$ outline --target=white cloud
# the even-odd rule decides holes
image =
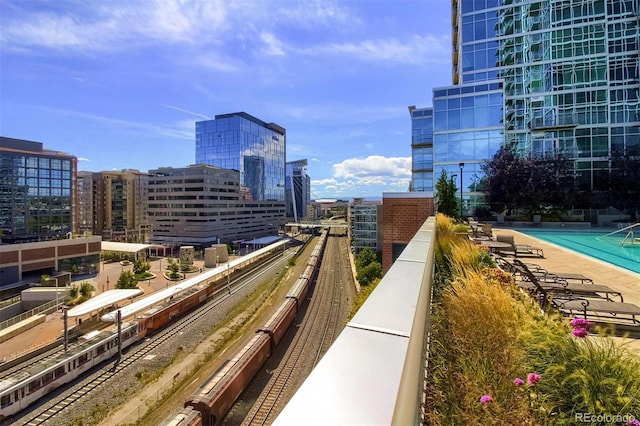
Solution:
[[[47,107],[37,107],[61,115],[76,117],[95,122],[120,129],[126,129],[146,136],[153,135],[161,136],[178,139],[186,140],[192,143],[194,138],[194,130],[195,126],[192,121],[185,121],[174,123],[173,127],[113,118],[83,112]]]
[[[114,2],[96,3],[91,6],[72,8],[56,8],[54,2],[33,11],[26,7],[14,7],[11,14],[5,13],[0,39],[3,47],[17,52],[40,47],[91,53],[128,50],[153,44],[177,44],[196,47],[198,55],[185,54],[189,61],[220,71],[234,71],[239,68],[238,59],[242,50],[255,50],[257,55],[280,56],[290,53],[316,58],[324,56],[350,57],[358,60],[388,64],[450,63],[450,36],[414,35],[404,40],[395,38],[368,39],[344,42],[328,42],[310,47],[294,48],[299,39],[286,40],[285,33],[295,27],[318,32],[329,26],[331,38],[339,37],[341,31],[350,33],[349,40],[354,40],[353,29],[363,25],[361,18],[352,11],[332,1],[318,0],[299,2],[281,1],[264,8],[261,2],[246,1],[238,2],[227,2],[223,0],[150,0],[142,2]]]
[[[331,27],[337,29],[349,29],[362,24],[361,19],[355,15],[348,9],[340,6],[335,2],[323,0],[313,0],[311,1],[285,2],[284,6],[278,10],[277,16],[281,16],[285,21],[303,28],[316,27]]]
[[[179,107],[165,104],[161,104],[161,106],[171,109],[172,109],[189,114],[202,118],[207,119],[211,119],[211,117],[195,112],[190,111]]]
[[[198,1],[157,0],[153,1],[118,3],[111,2],[95,3],[96,7],[78,7],[71,11],[56,11],[53,2],[47,11],[19,10],[17,14],[4,22],[0,38],[3,44],[17,49],[21,46],[43,47],[59,49],[69,49],[89,52],[122,50],[156,41],[167,43],[210,44],[216,43],[221,34],[230,31],[231,25],[227,3],[222,0]]]
[[[401,41],[394,38],[390,39],[365,40],[357,42],[323,44],[309,48],[299,49],[300,53],[313,56],[322,55],[349,56],[362,60],[392,64],[450,64],[450,36],[437,37],[433,35],[421,36],[415,35],[406,41]]]
[[[333,165],[334,173],[334,177],[370,179],[378,177],[392,177],[407,178],[411,176],[411,157],[391,157],[389,158],[377,155],[373,155],[363,159],[353,158],[355,159],[348,159]]]
[[[333,165],[334,172],[331,178],[311,180],[314,193],[319,194],[323,197],[340,196],[349,196],[368,193],[374,195],[378,195],[385,191],[393,190],[404,191],[408,190],[411,173],[411,157],[396,157],[370,156],[363,159],[349,159]]]
[[[284,56],[285,54],[283,43],[273,34],[268,32],[263,32],[259,35],[261,40],[264,44],[264,46],[261,53],[265,55],[272,56]]]

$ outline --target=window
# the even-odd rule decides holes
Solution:
[[[31,393],[41,387],[41,381],[39,378],[33,381],[28,384],[28,393]]]
[[[4,408],[5,407],[11,405],[11,400],[10,395],[4,395],[0,397],[0,407]]]

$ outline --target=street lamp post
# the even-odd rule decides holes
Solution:
[[[460,161],[459,165],[460,169],[460,179],[461,183],[460,192],[460,218],[462,221],[463,211],[463,173],[464,163]]]
[[[227,284],[229,294],[231,294],[230,283],[230,261],[228,258],[227,271],[227,276],[228,286]]]

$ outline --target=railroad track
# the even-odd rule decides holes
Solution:
[[[340,324],[340,314],[343,301],[341,289],[343,285],[342,276],[343,278],[344,260],[340,244],[337,244],[338,255],[336,257],[335,270],[340,272],[331,274],[333,280],[332,295],[330,307],[321,340],[319,349],[314,360],[313,367],[315,367],[321,358],[327,351],[337,336]]]
[[[340,257],[338,241],[331,237],[327,243],[334,247],[326,249],[330,254],[334,252],[337,244],[339,256],[329,256],[335,258],[325,262],[323,257],[321,272],[317,281],[322,285],[317,285],[308,307],[305,317],[298,328],[298,332],[280,363],[280,367],[275,371],[264,390],[241,425],[260,425],[271,424],[279,412],[280,406],[287,402],[283,397],[292,388],[291,380],[300,365],[313,356],[308,354],[310,343],[318,342],[318,324],[326,323],[322,330],[321,342],[327,342],[327,344],[320,344],[314,357],[316,362],[330,345],[334,338],[339,322],[335,317],[335,301],[340,300],[342,282],[341,277],[335,277],[342,274],[334,274],[335,264],[333,260]],[[342,271],[342,259],[339,259],[340,271]],[[326,282],[331,280],[331,286]]]
[[[46,403],[40,405],[39,413],[25,420],[29,415],[24,416],[20,419],[16,419],[17,423],[30,426],[43,424],[49,421],[55,416],[63,412],[113,378],[161,346],[171,338],[214,309],[231,295],[225,285],[224,287],[216,291],[209,302],[197,308],[186,316],[179,318],[176,322],[139,343],[130,347],[120,360],[116,362],[112,368],[104,369],[111,361],[106,361],[99,366],[99,370],[82,379],[81,384],[71,385],[72,388],[62,392],[62,399],[57,399],[47,407]],[[286,259],[276,257],[275,262],[257,273],[253,270],[231,281],[231,292],[236,292],[275,268],[279,267]],[[247,275],[253,273],[253,280],[247,280]]]

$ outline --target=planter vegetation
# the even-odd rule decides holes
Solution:
[[[488,254],[478,247],[455,237],[450,219],[440,215],[437,220],[436,269],[432,323],[433,328],[425,416],[429,425],[515,425],[633,424],[634,419],[640,419],[640,360],[609,336],[593,333],[592,326],[585,320],[570,321],[554,312],[542,312],[537,301],[518,289],[509,275],[496,268]]]

